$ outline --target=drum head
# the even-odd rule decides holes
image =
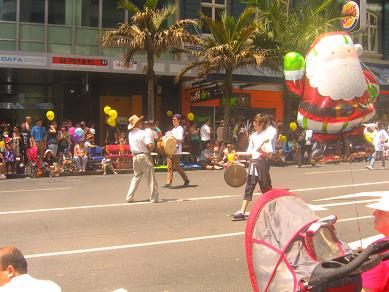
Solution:
[[[224,179],[227,184],[232,187],[238,188],[245,184],[247,176],[247,174],[246,170],[243,166],[236,164],[234,164],[226,169],[224,173]]]
[[[173,138],[169,138],[165,140],[164,139],[163,145],[164,153],[165,151],[166,155],[173,155],[176,151],[176,143],[174,139]]]

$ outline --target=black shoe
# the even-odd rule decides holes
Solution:
[[[189,186],[190,181],[188,180],[189,181],[185,181],[183,185],[185,186]]]
[[[171,184],[166,184],[162,187],[164,188],[168,188],[171,187]]]
[[[233,221],[238,221],[245,220],[247,219],[246,215],[238,211],[238,212],[235,213],[231,215]]]

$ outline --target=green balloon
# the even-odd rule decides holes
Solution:
[[[370,96],[370,100],[373,102],[374,102],[376,98],[377,98],[379,93],[378,92],[377,88],[374,85],[370,84],[368,86],[368,92]]]
[[[296,52],[290,52],[286,54],[284,58],[284,69],[288,71],[303,70],[305,67],[305,62],[304,57],[300,54]]]

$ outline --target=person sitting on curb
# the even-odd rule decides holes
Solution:
[[[379,265],[368,271],[362,274],[362,292],[382,292],[389,291],[389,260],[385,260],[387,261],[382,261]],[[374,209],[373,214],[375,218],[375,229],[379,232],[386,236],[378,241],[385,240],[389,240],[389,196],[380,198],[382,199],[378,202],[366,206],[373,209]]]
[[[27,273],[27,262],[25,258],[21,252],[14,247],[8,246],[0,248],[0,292],[14,292],[18,291],[29,292],[61,292],[61,287],[55,283],[51,281],[43,280],[39,280],[34,278]]]
[[[216,164],[215,157],[213,149],[213,145],[210,143],[208,143],[206,149],[202,150],[198,161],[201,166],[206,170],[212,170],[216,169],[218,170],[223,168],[223,167]]]
[[[108,168],[109,169],[111,170],[113,174],[117,175],[118,174],[115,170],[111,158],[110,160],[108,152],[104,149],[104,158],[101,163],[102,164],[103,174],[104,175],[108,174],[107,173]]]

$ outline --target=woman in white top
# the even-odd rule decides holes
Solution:
[[[269,158],[272,154],[271,137],[266,129],[269,124],[269,117],[257,113],[253,121],[255,132],[250,137],[247,151],[251,156],[252,159],[249,166],[247,182],[246,183],[244,197],[241,209],[232,215],[233,220],[245,220],[246,218],[245,213],[249,203],[252,199],[253,193],[256,185],[258,182],[262,193],[264,193],[272,189],[272,185],[269,170]]]

